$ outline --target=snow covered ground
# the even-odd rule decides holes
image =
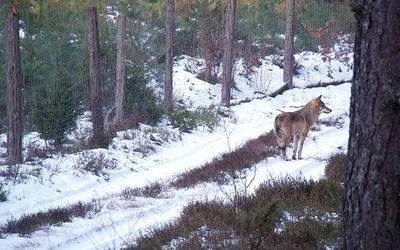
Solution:
[[[224,196],[233,190],[230,185],[220,186],[213,183],[205,183],[189,189],[171,190],[160,199],[138,197],[132,200],[124,200],[119,194],[127,188],[141,187],[155,182],[166,183],[171,180],[178,174],[206,163],[218,155],[238,147],[248,140],[272,130],[274,117],[282,110],[288,111],[297,109],[311,99],[320,95],[327,106],[333,110],[331,114],[322,114],[320,120],[341,120],[336,126],[318,125],[319,129],[311,130],[306,140],[303,151],[304,160],[285,162],[279,157],[270,157],[256,166],[256,180],[252,183],[251,190],[268,178],[288,174],[294,176],[302,175],[308,178],[320,178],[323,173],[327,158],[335,152],[347,150],[349,123],[350,82],[335,86],[308,88],[304,87],[321,82],[351,80],[352,70],[348,65],[337,61],[323,62],[319,54],[304,52],[295,57],[302,66],[294,80],[296,88],[274,98],[266,97],[260,98],[282,86],[282,70],[266,58],[260,68],[256,68],[254,74],[244,77],[242,67],[236,67],[235,74],[236,87],[233,94],[233,103],[239,104],[230,107],[233,117],[225,118],[213,131],[201,126],[189,134],[180,132],[165,125],[157,128],[150,128],[143,125],[140,129],[119,132],[108,149],[97,149],[82,153],[54,155],[50,158],[42,159],[32,164],[23,164],[18,167],[20,173],[16,179],[0,180],[7,185],[3,188],[9,192],[7,201],[0,203],[0,226],[12,219],[17,219],[22,215],[82,202],[95,201],[101,211],[86,218],[74,218],[72,222],[44,228],[28,237],[21,237],[17,235],[7,235],[0,239],[1,249],[114,249],[132,241],[151,227],[163,224],[178,217],[182,208],[190,201]],[[175,95],[194,107],[203,106],[218,105],[220,98],[220,85],[207,83],[194,77],[198,70],[194,59],[183,57],[176,61],[174,68],[174,87]],[[79,166],[85,158],[89,155],[102,155],[115,169],[110,170],[108,174],[100,177],[81,170]],[[24,136],[24,145],[41,145],[41,141],[36,133],[32,133]],[[156,149],[139,153],[139,149],[150,145]],[[7,135],[0,135],[1,145],[5,143]],[[154,144],[154,138],[160,138],[162,143]],[[0,166],[0,170],[5,170],[8,166]],[[87,123],[85,115],[81,124]],[[288,152],[291,156],[291,147]]]

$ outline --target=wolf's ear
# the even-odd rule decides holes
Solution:
[[[320,100],[322,96],[321,94],[320,96],[316,98],[316,99]]]

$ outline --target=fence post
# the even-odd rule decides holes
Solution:
[[[124,107],[123,102],[124,98],[125,74],[125,57],[124,48],[126,28],[126,16],[120,13],[117,17],[117,47],[116,78],[115,109],[116,113],[114,119],[115,124],[121,123],[123,116],[123,111]]]
[[[294,0],[286,0],[286,15],[285,38],[284,61],[284,81],[287,89],[291,89],[293,86],[293,81],[292,83],[293,76],[293,72],[294,60],[293,55],[294,39],[295,17],[295,4]]]
[[[101,143],[104,138],[104,128],[103,107],[101,86],[100,77],[100,56],[99,41],[98,28],[97,7],[88,7],[87,15],[88,21],[89,59],[90,88],[91,98],[92,121],[93,125],[93,135],[92,142],[96,144]]]
[[[7,67],[7,121],[8,125],[7,136],[7,150],[8,156],[7,163],[11,165],[23,162],[22,161],[22,109],[21,105],[22,101],[21,77],[20,58],[19,18],[17,13],[13,12],[8,12],[7,15],[6,25]]]

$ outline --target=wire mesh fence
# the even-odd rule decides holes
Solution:
[[[72,14],[49,17],[48,25],[39,25],[30,19],[22,17],[20,21],[20,42],[23,96],[22,100],[23,124],[24,132],[37,131],[45,139],[56,145],[62,145],[65,141],[65,135],[76,127],[76,121],[79,115],[91,110],[90,97],[88,34],[86,8]],[[100,12],[98,20],[100,43],[100,70],[104,115],[107,126],[115,111],[116,56],[117,37],[116,17],[118,13],[124,13],[127,17],[125,40],[125,73],[124,116],[127,126],[135,126],[139,122],[155,122],[162,114],[162,106],[160,101],[162,93],[164,49],[165,39],[164,35],[165,23],[164,4],[159,1],[155,1],[160,3],[152,8],[140,6],[128,7],[122,3],[118,6],[110,5]],[[173,56],[186,55],[203,60],[205,65],[196,77],[217,84],[220,80],[221,65],[224,45],[225,5],[223,1],[209,1],[194,0],[176,2],[176,10]],[[235,60],[241,59],[248,68],[256,66],[260,59],[272,54],[279,55],[283,54],[285,17],[285,1],[279,0],[263,1],[239,1],[237,5],[234,54]],[[340,0],[321,1],[313,0],[296,0],[296,11],[295,52],[307,50],[324,54],[336,49],[340,42],[352,43],[354,19],[346,1]],[[5,46],[0,46],[0,132],[7,133],[6,112],[6,57]],[[5,21],[0,19],[0,32],[1,42],[5,45]]]

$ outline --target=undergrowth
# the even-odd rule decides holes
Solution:
[[[67,222],[71,222],[74,218],[78,217],[85,218],[93,218],[94,215],[99,213],[103,206],[100,201],[96,200],[87,203],[79,202],[75,204],[67,206],[61,207],[51,208],[46,211],[40,211],[36,213],[24,214],[19,218],[17,219],[12,218],[7,221],[8,222],[0,226],[0,233],[2,238],[4,238],[10,234],[17,234],[23,237],[30,237],[34,232],[39,230],[43,230],[51,226],[59,226],[63,223]]]
[[[133,200],[137,197],[147,197],[160,199],[163,198],[169,198],[170,196],[168,192],[168,187],[164,184],[157,182],[138,188],[125,188],[121,193],[122,198],[126,200]]]
[[[341,213],[343,187],[342,183],[346,161],[346,154],[338,153],[331,156],[326,166],[325,177],[318,180],[308,180],[302,177],[295,178],[288,176],[266,180],[252,194],[238,193],[233,202],[228,199],[215,199],[190,202],[183,210],[179,218],[160,227],[151,228],[124,249],[325,249],[329,248],[334,249],[340,247]],[[229,182],[235,172],[250,168],[266,158],[277,154],[273,133],[271,132],[245,143],[242,147],[216,158],[211,162],[177,176],[175,180],[167,184],[156,182],[141,188],[127,188],[119,195],[126,200],[131,200],[138,196],[156,198],[168,198],[167,191],[171,188],[187,188],[208,181],[215,181],[221,184],[225,184]],[[100,201],[93,201],[88,203],[79,202],[71,206],[53,208],[46,211],[30,214],[24,214],[18,219],[11,219],[5,224],[0,226],[0,236],[5,237],[10,234],[17,234],[21,236],[28,237],[37,230],[42,230],[50,226],[55,226],[71,221],[76,217],[91,218],[101,211],[103,206]],[[103,166],[108,164],[99,164]]]
[[[3,202],[7,201],[7,198],[8,194],[6,190],[4,190],[4,184],[2,183],[0,183],[0,203]]]
[[[185,132],[190,132],[196,128],[200,126],[206,127],[211,130],[218,124],[220,119],[220,115],[218,110],[209,109],[205,108],[198,108],[191,110],[184,107],[178,107],[170,116],[171,125],[174,127],[179,128],[180,131]]]
[[[104,206],[104,205],[100,199],[95,199],[90,202],[84,203],[80,201],[72,205],[63,207],[51,208],[46,211],[40,211],[36,213],[24,214],[18,219],[11,218],[4,224],[0,226],[0,238],[4,238],[11,234],[17,234],[23,237],[30,237],[35,232],[39,230],[43,230],[51,226],[58,226],[66,222],[72,222],[73,218],[92,218],[98,214]],[[120,196],[126,200],[133,200],[137,197],[165,198],[169,198],[169,194],[164,184],[156,182],[141,188],[127,188],[121,192]]]
[[[97,176],[102,177],[106,180],[109,180],[110,177],[109,177],[112,170],[117,168],[118,164],[117,160],[112,158],[107,157],[104,153],[97,153],[89,151],[83,151],[73,167],[74,169],[78,169],[89,172]]]
[[[194,186],[202,182],[214,181],[220,184],[226,184],[229,180],[229,174],[239,170],[251,168],[255,164],[266,159],[266,158],[277,154],[278,152],[275,146],[275,139],[272,131],[254,139],[249,141],[239,148],[233,151],[221,155],[215,158],[210,162],[202,166],[195,168],[177,176],[176,180],[172,181],[170,185],[176,188],[186,188]]]
[[[340,173],[344,175],[346,156],[343,152],[331,156],[326,166],[325,177],[318,180],[308,180],[303,177],[296,178],[288,176],[268,180],[261,184],[252,194],[239,197],[236,204],[220,199],[194,201],[188,204],[183,210],[179,218],[160,227],[151,228],[125,249],[335,249],[340,248],[341,217],[342,197],[344,190],[341,181],[344,177],[331,173]]]

